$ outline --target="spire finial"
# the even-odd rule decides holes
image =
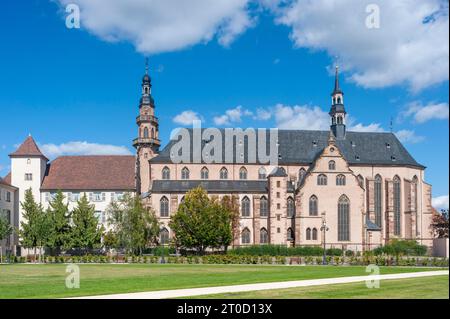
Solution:
[[[145,59],[145,71],[148,76],[149,70],[149,60],[147,56]]]
[[[334,91],[336,92],[340,91],[339,82],[339,66],[340,65],[336,64],[335,69],[335,86]]]

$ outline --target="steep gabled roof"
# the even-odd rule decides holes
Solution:
[[[9,155],[10,157],[21,156],[28,157],[26,156],[33,157],[42,157],[48,161],[48,160],[43,153],[42,153],[34,140],[31,135],[26,138],[26,139],[18,148],[17,150]]]
[[[150,193],[185,193],[192,189],[200,186],[201,187],[210,193],[267,193],[267,181],[259,181],[241,180],[237,181],[227,180],[219,180],[221,181],[213,180],[209,181],[201,180],[156,180],[152,182]]]
[[[47,165],[47,170],[42,183],[41,190],[45,191],[54,190],[109,190],[134,191],[136,187],[135,174],[136,161],[134,156],[64,156],[56,159]]]
[[[393,133],[353,132],[347,132],[345,139],[335,141],[336,145],[341,151],[347,162],[352,165],[377,165],[400,166],[410,166],[424,169],[424,166],[416,162]],[[328,145],[330,131],[292,130],[278,130],[278,138],[279,148],[278,165],[297,164],[311,164],[324,148]],[[171,150],[173,145],[177,143],[177,140],[171,140],[157,156],[149,161],[152,163],[171,163]],[[226,152],[233,151],[233,163],[253,164],[248,161],[247,147],[244,147],[244,154],[237,162],[236,149],[237,142],[235,138],[232,149]],[[225,132],[221,129],[223,154],[225,154]],[[267,130],[266,144],[265,148],[269,153],[269,130]],[[193,143],[191,143],[191,163],[193,154],[192,147]],[[192,137],[192,129],[188,129],[191,139]],[[202,147],[207,143],[202,140]],[[224,163],[226,159],[222,159],[220,163]],[[256,145],[258,148],[258,135]],[[243,143],[247,146],[247,141]]]
[[[0,177],[0,185],[2,185],[7,186],[12,188],[17,189],[17,188],[10,184],[10,180],[9,182],[6,180]]]

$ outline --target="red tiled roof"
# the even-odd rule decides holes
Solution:
[[[5,178],[1,178],[0,176],[0,184],[3,185],[15,188],[16,190],[17,188],[11,185],[10,176],[10,174],[8,174]]]
[[[26,140],[22,143],[16,151],[10,154],[10,156],[39,156],[43,157],[47,159],[40,150],[34,140],[31,136],[28,136]]]
[[[135,190],[135,156],[64,156],[56,159],[49,164],[40,190]]]

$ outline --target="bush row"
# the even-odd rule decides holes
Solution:
[[[322,247],[316,246],[308,246],[290,247],[279,245],[254,245],[250,246],[235,248],[227,251],[229,255],[235,255],[270,256],[322,256],[324,251]],[[342,256],[344,253],[342,249],[335,248],[331,248],[326,250],[326,254],[329,256]],[[351,256],[356,254],[352,251],[349,250],[344,252],[346,256]]]
[[[314,256],[304,256],[292,257],[263,255],[265,256],[241,255],[207,255],[202,257],[196,256],[179,257],[173,256],[166,257],[154,256],[95,256],[87,255],[85,256],[60,256],[56,257],[50,256],[44,256],[42,261],[46,263],[130,263],[153,264],[161,263],[176,264],[268,264],[272,265],[291,264],[318,265],[322,265],[322,257]],[[336,265],[364,265],[375,264],[381,266],[421,266],[448,267],[449,263],[448,259],[439,258],[407,257],[403,257],[397,258],[385,256],[362,256],[358,257],[354,256],[345,257],[341,256],[326,256],[327,264]],[[3,262],[20,263],[33,262],[33,258],[29,258],[12,256],[8,261],[4,256]]]

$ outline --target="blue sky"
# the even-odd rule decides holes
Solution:
[[[448,6],[442,9],[442,1],[430,0],[427,7],[418,7],[416,15],[433,16],[432,23],[442,23],[446,30],[435,24],[429,32],[442,39],[422,38],[426,32],[407,32],[419,17],[394,20],[392,10],[384,15],[390,5],[381,1],[381,30],[372,37],[368,30],[359,30],[347,25],[345,16],[337,23],[331,20],[326,8],[322,9],[318,0],[313,9],[295,0],[283,5],[277,0],[251,1],[243,0],[217,1],[218,10],[205,5],[205,0],[195,0],[189,14],[193,20],[184,21],[185,15],[172,13],[177,0],[150,2],[146,4],[133,0],[129,10],[121,10],[116,0],[110,1],[106,11],[90,6],[87,0],[71,1],[81,6],[81,29],[68,29],[65,24],[64,1],[35,0],[31,1],[6,1],[0,14],[0,37],[2,41],[0,53],[0,177],[9,172],[9,154],[31,133],[50,157],[65,154],[101,152],[119,154],[133,151],[131,143],[137,132],[135,121],[140,93],[140,83],[144,70],[144,57],[149,55],[153,90],[163,143],[167,142],[172,129],[188,123],[194,118],[202,118],[204,126],[268,127],[326,129],[333,79],[333,63],[337,59],[343,70],[341,81],[352,128],[359,130],[388,131],[391,117],[394,130],[416,160],[427,167],[425,179],[433,185],[433,197],[448,196],[448,85]],[[350,0],[341,1],[345,13],[361,6]],[[405,43],[415,44],[403,56],[394,50]],[[378,43],[370,52],[366,46],[374,41]],[[160,38],[160,30],[167,30],[167,34]],[[411,0],[411,6],[417,6],[416,0]],[[178,28],[179,18],[185,22]]]

